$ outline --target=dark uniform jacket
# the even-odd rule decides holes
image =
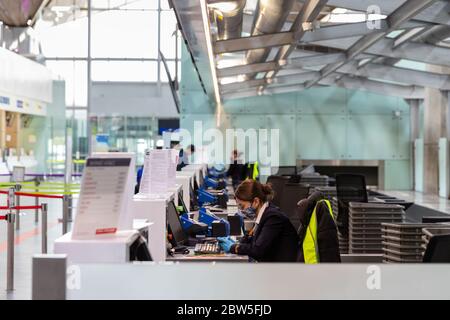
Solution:
[[[259,224],[250,234],[242,238],[240,242],[231,247],[231,253],[236,253],[243,255],[247,255],[251,258],[259,262],[295,262],[298,255],[298,247],[299,241],[297,233],[287,216],[279,210],[279,208],[270,203],[263,213]],[[236,246],[239,245],[237,253],[236,251]]]
[[[298,259],[299,262],[304,262],[304,257],[302,247],[303,240],[313,212],[314,208],[317,204],[316,216],[317,222],[317,239],[319,255],[319,263],[330,263],[341,262],[340,257],[338,236],[337,233],[337,228],[335,222],[329,212],[328,207],[325,202],[317,203],[317,202],[323,199],[323,195],[319,192],[315,192],[306,199],[302,200],[298,203],[297,212],[300,218],[301,223],[298,231],[300,242],[300,253]]]

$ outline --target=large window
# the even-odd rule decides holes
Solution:
[[[167,82],[167,76],[162,63],[159,61],[158,46],[168,61],[168,65],[172,76],[175,77],[176,69],[175,64],[180,64],[181,49],[180,38],[176,36],[176,19],[166,0],[161,0],[161,10],[158,9],[159,0],[92,0],[91,56],[92,60],[92,81]],[[55,74],[66,81],[66,103],[69,108],[87,106],[87,80],[88,26],[86,1],[73,0],[73,5],[68,6],[66,1],[53,0],[50,6],[44,10],[42,17],[37,23],[35,28],[40,39],[43,54],[46,58],[46,64]],[[180,66],[176,72],[181,72]],[[161,33],[158,38],[158,29]]]
[[[181,72],[180,62],[181,52],[180,36],[176,34],[176,19],[166,0],[92,0],[91,41],[92,81],[105,82],[109,81],[128,82],[167,82],[167,75],[159,56],[158,47],[164,55],[173,78],[177,72]],[[49,6],[43,10],[41,17],[36,23],[35,30],[41,42],[41,49],[47,65],[58,78],[65,80],[66,86],[67,125],[71,130],[73,145],[73,158],[85,158],[88,146],[87,121],[89,117],[87,113],[88,71],[88,24],[86,0],[51,0]],[[157,128],[152,118],[135,118],[117,115],[112,117],[93,117],[90,122],[93,134],[105,134],[109,136],[109,145],[112,150],[139,152],[138,163],[142,164],[144,151],[152,146],[155,138],[153,134]]]

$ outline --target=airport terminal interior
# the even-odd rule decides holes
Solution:
[[[441,264],[450,262],[450,0],[0,0],[0,300],[169,299],[347,299],[450,298],[450,272]]]

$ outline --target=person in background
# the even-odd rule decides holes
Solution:
[[[226,175],[232,179],[232,184],[234,189],[236,189],[238,185],[242,182],[243,173],[245,168],[244,165],[240,159],[241,155],[236,149],[232,152],[230,165],[227,171]]]
[[[135,194],[139,193],[140,183],[142,178],[143,172],[143,166],[140,166],[138,170],[137,171],[137,183],[135,187],[135,192],[134,192]]]
[[[299,248],[299,241],[297,233],[294,227],[286,215],[277,207],[270,203],[273,196],[273,191],[270,185],[264,184],[254,180],[247,179],[238,186],[235,192],[235,197],[239,208],[244,215],[252,215],[256,216],[255,227],[236,244],[230,237],[218,238],[221,248],[227,253],[231,253],[241,255],[248,255],[250,258],[259,262],[296,262]]]
[[[191,163],[192,157],[195,152],[195,146],[192,144],[191,144],[185,148],[180,150],[179,158],[179,162],[177,167],[177,171],[179,171],[185,166]]]

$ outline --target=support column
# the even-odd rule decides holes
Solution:
[[[87,18],[88,26],[88,31],[87,40],[88,44],[87,63],[87,123],[87,132],[88,152],[88,156],[90,156],[93,150],[92,141],[92,131],[90,119],[91,112],[92,106],[92,43],[91,39],[92,35],[92,0],[88,0],[87,4],[88,6],[88,20]]]
[[[407,101],[410,107],[410,127],[411,129],[410,134],[411,142],[413,142],[417,139],[419,138],[420,134],[420,100],[415,99],[407,100]]]
[[[0,110],[0,148],[3,152],[6,147],[6,111],[2,110]]]
[[[415,153],[415,140],[419,138],[420,134],[420,104],[421,100],[413,99],[406,100],[410,107],[410,139],[411,151],[410,155],[411,163],[411,168],[412,186],[414,187],[416,183],[415,168],[416,164]]]
[[[424,128],[424,193],[437,195],[439,192],[439,147],[438,143],[440,138],[444,137],[448,138],[448,128],[449,123],[447,119],[449,115],[448,108],[449,110],[448,92],[430,88],[425,88]],[[429,71],[443,73],[445,72],[450,74],[446,68],[438,67],[429,67]]]

